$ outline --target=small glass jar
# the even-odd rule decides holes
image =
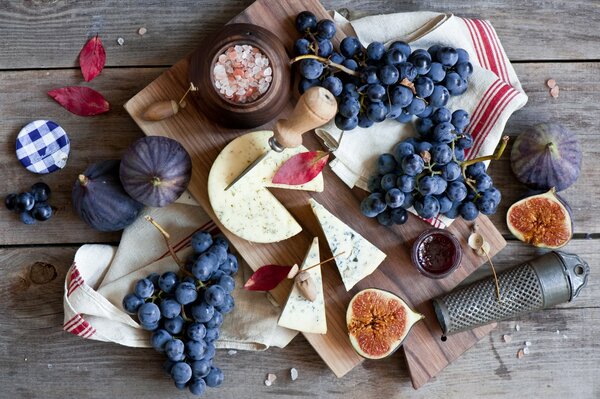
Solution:
[[[451,233],[445,230],[433,228],[425,231],[417,238],[412,247],[411,259],[414,265],[420,273],[430,278],[439,279],[443,278],[451,274],[460,264],[462,257],[462,249],[460,244],[456,237]]]

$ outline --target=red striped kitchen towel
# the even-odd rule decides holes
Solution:
[[[526,105],[527,97],[492,25],[486,20],[461,18],[453,15],[431,12],[412,12],[371,16],[349,22],[338,14],[334,14],[335,22],[348,34],[355,34],[365,47],[374,40],[388,44],[396,40],[402,40],[411,44],[412,48],[427,48],[436,44],[466,49],[475,70],[469,81],[469,88],[465,94],[451,98],[447,106],[450,110],[463,109],[469,113],[471,122],[467,130],[474,138],[473,147],[464,153],[467,159],[493,153],[501,137],[506,123],[511,114]],[[368,178],[375,173],[376,159],[382,153],[390,152],[395,144],[404,138],[415,135],[413,124],[402,124],[392,120],[387,120],[368,129],[357,128],[345,134],[339,148],[334,152],[336,159],[330,163],[333,171],[350,187],[357,186],[366,190]],[[332,122],[317,130],[317,134],[327,143],[337,139],[341,133]],[[444,228],[453,220],[441,216],[433,220],[427,220],[434,226]]]

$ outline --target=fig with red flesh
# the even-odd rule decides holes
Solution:
[[[378,289],[370,288],[361,291],[354,296],[350,302],[347,309],[346,318],[350,341],[353,347],[360,356],[369,359],[382,359],[394,353],[401,345],[415,323],[424,318],[421,314],[414,312],[403,300],[393,293]]]
[[[567,244],[572,237],[573,233],[573,228],[570,208],[566,202],[556,194],[556,190],[553,188],[545,193],[528,197],[513,204],[509,209],[507,213],[507,225],[512,234],[521,241],[531,244],[537,247],[554,249],[559,248]]]
[[[558,191],[562,191],[572,185],[580,175],[582,155],[581,149],[576,136],[558,124],[544,123],[537,125],[518,136],[514,143],[511,153],[511,167],[517,179],[532,189],[547,190],[553,187]]]

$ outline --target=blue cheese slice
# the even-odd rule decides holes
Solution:
[[[317,295],[315,301],[311,301],[305,298],[301,293],[299,288],[294,284],[278,321],[278,325],[295,330],[310,333],[326,334],[327,330],[324,295],[321,268],[322,267],[318,266],[307,271],[311,276],[315,284]],[[307,268],[320,262],[319,246],[317,237],[315,237],[301,266],[300,270]]]
[[[364,278],[369,275],[382,263],[386,256],[383,252],[324,208],[324,207],[313,199],[311,199],[310,204],[321,226],[330,248],[333,255],[336,256],[335,260],[342,279],[346,289],[348,291],[357,283]]]
[[[281,241],[298,234],[302,229],[293,217],[267,188],[272,187],[320,192],[324,186],[322,174],[306,184],[294,186],[272,184],[272,179],[279,167],[292,156],[308,150],[302,146],[287,149],[280,153],[272,151],[256,166],[229,190],[225,191],[225,187],[234,179],[250,164],[269,149],[268,140],[272,135],[272,131],[258,131],[240,136],[228,144],[214,161],[208,178],[208,194],[212,208],[222,225],[236,235],[249,241],[260,243],[269,243]]]

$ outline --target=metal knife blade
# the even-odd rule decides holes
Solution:
[[[232,182],[228,184],[224,191],[228,190],[240,180],[252,169],[264,159],[272,150],[270,149],[266,151],[254,161],[245,168]]]

